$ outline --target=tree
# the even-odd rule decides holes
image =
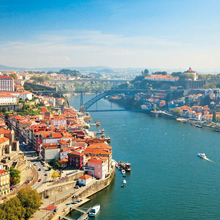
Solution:
[[[183,72],[173,72],[170,74],[174,77],[180,77],[182,73]]]
[[[14,72],[13,74],[9,74],[9,76],[14,77],[12,78],[17,79],[17,76]]]
[[[194,80],[194,74],[190,74],[184,73],[186,74],[182,74],[180,77],[181,80]]]
[[[4,114],[7,110],[5,107],[2,107],[2,111]]]
[[[21,171],[12,167],[10,169],[10,185],[14,185],[20,183],[20,180],[21,176],[20,175]]]
[[[59,177],[60,175],[54,170],[52,174],[52,176],[53,180]]]
[[[142,71],[142,75],[145,76],[149,76],[149,70],[148,69],[144,69],[146,70]]]
[[[167,75],[167,72],[165,71],[157,71],[153,73],[151,74],[153,75]]]
[[[62,163],[57,159],[53,162],[53,167],[55,168],[59,168],[58,169],[62,167]]]
[[[214,111],[213,114],[213,122],[216,122],[217,120],[216,111]]]
[[[38,190],[33,190],[30,188],[27,189],[23,189],[19,191],[17,196],[21,203],[21,204],[25,209],[26,210],[25,215],[25,219],[29,219],[35,212],[35,211],[39,210],[40,207],[42,203],[41,202],[40,196],[37,191]]]
[[[181,114],[181,110],[180,109],[176,107],[176,109],[175,107],[172,111],[172,114],[175,116],[180,116]]]

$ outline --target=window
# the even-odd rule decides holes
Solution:
[[[100,165],[97,167],[100,168]]]
[[[100,175],[100,172],[98,172],[98,175]]]

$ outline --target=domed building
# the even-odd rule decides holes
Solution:
[[[188,70],[183,73],[186,74],[193,74],[194,76],[194,81],[198,80],[198,76],[196,72],[197,71],[192,70],[190,66]]]

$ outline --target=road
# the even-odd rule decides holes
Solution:
[[[39,179],[41,179],[41,182],[37,182],[32,188],[33,189],[37,189],[41,187],[44,183],[46,183],[48,176],[46,176],[44,175],[48,173],[47,172],[48,168],[43,166],[40,161],[36,155],[36,151],[34,149],[25,147],[20,144],[20,146],[19,144],[20,149],[32,164],[33,165],[35,166],[39,173]],[[42,170],[40,171],[39,172],[39,167]]]

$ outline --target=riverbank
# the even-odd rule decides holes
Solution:
[[[51,205],[59,205],[59,208],[55,215],[51,218],[54,220],[56,220],[60,219],[60,216],[65,216],[69,214],[70,212],[74,210],[74,207],[78,207],[90,201],[90,197],[95,194],[101,191],[110,185],[114,177],[115,173],[115,165],[114,165],[111,170],[110,174],[107,178],[98,180],[94,180],[91,184],[89,184],[86,186],[80,187],[82,188],[75,193],[68,196],[70,197],[58,204],[56,202]],[[81,199],[82,200],[80,203],[72,205],[67,205],[68,203],[72,203],[73,199],[72,200],[72,196],[74,196],[78,199],[77,200]]]

